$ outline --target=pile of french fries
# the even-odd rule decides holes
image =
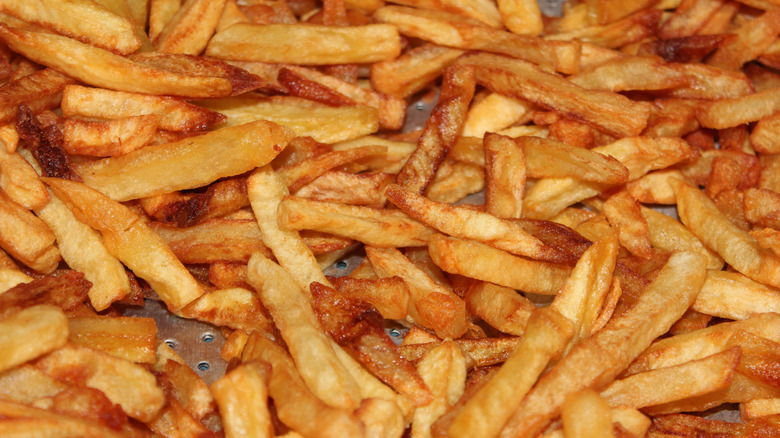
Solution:
[[[780,436],[780,2],[776,0],[569,0],[559,17],[545,17],[531,0],[0,0],[0,436],[7,437],[579,437],[737,437]],[[227,372],[208,385],[158,334],[155,319],[123,316],[119,307],[141,306],[149,299],[160,299],[172,315],[206,322],[222,330]],[[433,109],[422,128],[403,129],[412,101],[430,101]],[[362,260],[348,276],[326,276],[323,270],[348,256]],[[387,326],[409,329],[399,346],[386,334]],[[738,409],[739,422],[712,419]]]

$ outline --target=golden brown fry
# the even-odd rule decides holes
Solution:
[[[86,184],[117,200],[122,201],[204,186],[220,178],[237,175],[268,163],[285,147],[294,134],[290,130],[270,122],[257,121],[249,124],[223,128],[206,134],[163,145],[146,147],[131,153],[84,164],[78,169]],[[202,160],[208,160],[218,149],[225,158],[205,167]],[[173,167],[177,172],[170,172]]]
[[[726,69],[737,70],[744,64],[756,58],[771,46],[780,31],[780,11],[774,8],[745,23],[730,32],[737,37],[725,41],[708,59],[707,64]]]
[[[232,88],[228,80],[215,77],[191,77],[147,66],[99,48],[87,45],[63,36],[13,29],[3,24],[0,28],[0,37],[14,50],[37,62],[55,69],[91,85],[122,91],[135,92],[158,95],[168,95],[195,98],[220,97],[230,95]]]
[[[620,243],[624,247],[631,253],[640,257],[647,258],[651,257],[651,241],[648,224],[641,212],[639,203],[631,197],[627,191],[620,191],[609,198],[604,204],[603,210],[606,217],[612,227],[617,229]]]
[[[476,281],[468,290],[465,300],[469,311],[479,317],[484,321],[501,332],[516,336],[522,336],[525,331],[528,319],[536,306],[529,300],[512,289],[486,282]]]
[[[566,318],[549,308],[535,310],[529,318],[527,329],[516,349],[496,373],[466,404],[455,418],[449,428],[450,435],[456,437],[487,437],[496,436],[505,422],[509,419],[549,362],[560,355],[573,333],[573,327]]]
[[[776,289],[755,281],[737,272],[719,271],[710,271],[701,291],[693,305],[692,309],[706,314],[734,320],[748,319],[752,314],[767,312],[780,313],[780,296]]]
[[[706,276],[706,258],[695,253],[679,252],[672,255],[653,283],[648,286],[635,305],[623,314],[615,318],[605,327],[576,347],[544,376],[526,397],[520,407],[502,430],[502,436],[522,436],[540,431],[558,414],[566,396],[584,388],[603,388],[616,376],[658,336],[666,332],[674,321],[678,319],[694,300]]]
[[[382,155],[386,150],[380,146],[365,146],[361,147],[326,153],[318,156],[276,169],[277,173],[286,185],[291,193],[294,193],[320,176],[329,170],[372,155]]]
[[[204,293],[203,289],[175,256],[164,242],[134,213],[126,207],[82,184],[55,178],[45,178],[44,182],[50,187],[56,196],[65,202],[76,218],[101,232],[104,243],[110,253],[125,264],[137,275],[147,281],[171,310],[179,309]]]
[[[523,146],[509,138],[488,132],[484,137],[486,182],[485,201],[487,212],[497,217],[507,219],[522,217],[522,201],[526,179],[526,160]]]
[[[395,180],[395,174],[383,172],[375,172],[354,174],[349,172],[337,171],[328,171],[296,192],[295,196],[312,200],[378,208],[384,207],[386,200],[384,194],[385,188]]]
[[[165,241],[173,253],[184,263],[247,262],[254,252],[261,252],[267,256],[272,256],[269,248],[263,244],[261,234],[256,221],[251,219],[217,219],[207,220],[200,224],[183,228],[157,222],[149,222],[149,227]]]
[[[459,58],[458,64],[474,66],[477,73],[477,82],[494,92],[538,104],[564,116],[576,118],[589,125],[610,135],[621,136],[637,135],[645,128],[650,112],[649,104],[632,101],[618,94],[604,91],[586,90],[556,75],[544,71],[532,63],[491,54],[470,54]]]
[[[234,369],[216,381],[210,386],[219,406],[226,437],[231,438],[250,436],[261,438],[273,437],[273,426],[268,404],[268,394],[267,383],[269,371],[262,368],[263,364],[256,362],[247,362]]]
[[[73,79],[53,69],[47,68],[8,82],[0,86],[0,95],[3,99],[0,105],[0,123],[6,123],[15,120],[18,105],[24,103],[36,112],[56,107],[61,99],[61,92],[67,85],[73,83]]]
[[[402,277],[407,284],[410,292],[409,315],[416,323],[433,330],[442,338],[455,338],[463,334],[466,330],[466,307],[464,302],[449,288],[438,283],[394,248],[380,248],[368,246],[366,250],[367,256],[378,275],[383,278],[397,276]]]
[[[408,314],[410,295],[409,288],[401,277],[391,277],[370,279],[364,278],[355,278],[348,276],[328,278],[337,290],[346,296],[362,300],[369,303],[375,307],[385,319],[401,320],[405,318]]]
[[[355,239],[372,246],[387,247],[419,246],[425,244],[434,233],[432,229],[399,211],[387,211],[374,209],[367,207],[353,206],[336,203],[312,201],[296,197],[285,197],[279,205],[278,214],[278,222],[281,229],[294,230],[309,229]]]
[[[429,404],[417,408],[414,412],[411,427],[411,437],[420,438],[430,437],[430,426],[451,406],[461,397],[465,389],[466,371],[466,359],[461,349],[452,341],[446,341],[433,348],[425,354],[418,364],[418,371],[435,397]]]
[[[571,261],[569,256],[556,248],[546,245],[538,239],[528,233],[516,223],[509,220],[497,218],[489,214],[466,208],[448,205],[431,201],[397,185],[389,185],[386,191],[387,198],[409,215],[440,231],[459,238],[467,238],[480,241],[502,250],[540,260],[559,262],[566,262]]]
[[[280,204],[288,192],[282,180],[273,170],[270,166],[264,166],[254,171],[247,181],[248,193],[252,208],[259,227],[263,242],[272,252],[281,265],[293,276],[296,282],[304,291],[308,291],[309,285],[315,281],[324,284],[328,283],[312,252],[304,243],[297,231],[283,228],[278,219]]]
[[[225,4],[225,0],[189,0],[184,3],[168,21],[165,26],[155,38],[155,46],[157,51],[171,53],[180,53],[198,55],[205,49],[216,28]]]
[[[394,58],[400,54],[400,39],[394,26],[383,24],[341,27],[309,24],[305,26],[294,24],[269,24],[265,25],[238,23],[218,33],[211,39],[205,53],[218,58],[245,61],[310,65],[320,65],[375,62]]]
[[[395,25],[402,34],[444,46],[467,50],[483,50],[510,56],[538,64],[542,69],[559,71],[568,74],[576,73],[579,69],[579,61],[580,47],[579,42],[559,41],[548,41],[535,37],[515,34],[486,26],[469,19],[448,12],[417,9],[398,6],[386,6],[375,12],[374,17],[378,21]]]
[[[301,375],[309,388],[321,399],[330,406],[350,410],[358,407],[360,399],[356,383],[346,371],[334,353],[329,340],[312,309],[308,290],[299,286],[297,281],[286,270],[259,254],[255,254],[249,261],[248,281],[257,290],[262,302],[272,316],[287,345]]]
[[[0,190],[0,246],[17,260],[33,269],[42,273],[51,273],[56,269],[61,257],[58,249],[54,245],[55,235],[46,224],[30,212],[12,200],[4,191]]]
[[[94,316],[96,317],[72,317],[68,319],[69,336],[68,341],[72,343],[89,347],[132,362],[141,363],[154,363],[156,360],[155,341],[157,333],[157,327],[155,321],[151,318]]]
[[[429,251],[434,262],[445,271],[484,281],[490,282],[531,293],[555,295],[571,272],[571,267],[559,264],[526,259],[475,241],[452,238],[440,235],[434,235],[429,242]]]
[[[45,186],[39,179],[38,175],[35,170],[25,158],[18,152],[8,152],[0,144],[0,187],[12,200],[25,208],[32,210],[36,210],[43,207],[48,203],[50,198]]]
[[[435,45],[426,44],[404,51],[399,57],[389,60],[374,63],[371,67],[371,83],[377,91],[390,95],[404,98],[413,95],[439,76],[464,51]]]
[[[4,352],[0,364],[0,373],[55,350],[66,344],[68,337],[68,321],[61,309],[50,305],[40,305],[26,308],[0,320],[0,344]],[[35,342],[29,342],[32,338]]]
[[[641,206],[641,212],[647,222],[649,228],[650,238],[653,247],[663,249],[668,251],[685,250],[698,252],[708,257],[708,269],[715,270],[720,270],[723,266],[723,260],[717,253],[706,247],[701,241],[679,222],[672,217],[658,211]]]
[[[0,11],[10,14],[26,21],[35,23],[52,29],[59,33],[119,54],[127,54],[133,52],[141,46],[141,42],[134,34],[131,21],[114,13],[94,2],[84,0],[70,1],[55,0],[54,2],[47,2],[34,0],[28,1],[19,1],[5,0],[0,5]]]
[[[357,418],[348,411],[329,406],[316,397],[304,383],[292,359],[282,348],[259,333],[253,333],[247,342],[242,355],[242,361],[261,360],[270,364],[272,368],[268,385],[268,392],[274,403],[278,417],[287,426],[303,435],[318,438],[353,437],[355,438],[363,436],[362,426]]]
[[[161,117],[157,115],[141,115],[101,122],[89,122],[73,119],[67,119],[64,124],[63,132],[64,138],[63,148],[69,153],[73,154],[103,157],[108,156],[123,155],[145,146],[153,139]]]
[[[444,160],[449,151],[453,146],[462,128],[466,113],[476,86],[473,69],[449,67],[445,70],[441,95],[427,122],[418,142],[417,147],[399,172],[396,180],[399,185],[416,193],[423,193],[433,179],[435,172]]]
[[[690,231],[694,234],[706,245],[716,251],[733,268],[754,279],[776,287],[780,287],[780,257],[760,247],[754,237],[736,226],[722,214],[711,200],[697,188],[684,181],[676,181],[675,190],[678,203],[678,212],[682,221]]]

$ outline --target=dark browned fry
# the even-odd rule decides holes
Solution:
[[[353,105],[357,104],[353,100],[330,88],[315,81],[309,80],[297,74],[288,68],[280,68],[278,75],[278,82],[287,88],[290,95],[301,97],[316,101],[332,106],[338,106]]]
[[[691,62],[699,62],[708,54],[716,49],[729,35],[720,34],[718,35],[696,35],[678,38],[662,39],[645,43],[640,46],[638,54],[651,54],[660,56],[668,62],[678,62],[682,63]]]
[[[74,83],[73,79],[60,73],[53,69],[47,68],[6,83],[0,86],[0,124],[14,121],[20,104],[26,104],[33,112],[38,112],[56,107],[61,99],[60,94],[67,84]]]
[[[84,278],[84,274],[77,271],[66,270],[57,271],[53,274],[38,278],[29,283],[17,285],[0,295],[0,319],[28,307],[44,304],[56,305],[66,311],[74,309],[86,300],[88,291],[92,284]]]
[[[384,331],[384,321],[382,316],[375,308],[365,301],[348,297],[329,287],[318,283],[312,283],[311,288],[313,299],[313,307],[325,331],[331,335],[337,343],[349,351],[370,371],[401,393],[407,396],[418,406],[427,405],[432,399],[432,395],[411,363],[402,357],[397,347]]]
[[[64,151],[61,145],[63,141],[62,133],[56,125],[50,125],[43,128],[28,106],[20,105],[17,113],[16,128],[20,138],[24,140],[41,166],[43,175],[47,177],[53,177],[81,182],[81,178],[73,169],[70,157]]]

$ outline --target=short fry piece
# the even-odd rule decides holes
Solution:
[[[273,426],[268,408],[268,393],[265,374],[269,372],[262,369],[263,365],[256,362],[247,362],[234,369],[213,383],[210,387],[218,404],[226,437],[233,438],[251,436],[260,438],[273,437]]]
[[[68,322],[61,308],[49,305],[41,305],[24,309],[0,321],[0,347],[4,351],[0,361],[0,373],[43,355],[65,345],[68,337]]]
[[[614,436],[612,420],[612,413],[609,406],[596,391],[586,388],[568,396],[561,407],[561,418],[563,423],[564,437],[569,438],[593,438],[602,437],[606,438]]]
[[[430,437],[430,427],[446,410],[450,406],[454,405],[464,392],[466,376],[466,360],[460,348],[453,341],[447,341],[427,352],[418,365],[418,371],[434,396],[434,400],[425,406],[419,407],[413,413],[411,438],[425,438]]]

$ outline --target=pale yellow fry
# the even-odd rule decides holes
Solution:
[[[30,404],[39,399],[47,397],[51,397],[64,390],[69,386],[66,383],[60,382],[48,376],[37,368],[30,364],[24,364],[0,373],[0,399],[26,404]]]
[[[467,117],[464,123],[462,137],[483,137],[486,132],[496,132],[509,127],[521,120],[528,114],[532,107],[531,104],[495,93],[491,93],[478,101],[472,104],[469,109]]]
[[[455,14],[477,20],[483,24],[495,28],[502,28],[502,17],[494,2],[482,0],[395,0],[391,3],[394,3],[421,9],[446,11]]]
[[[144,367],[89,348],[69,344],[40,359],[36,366],[52,377],[62,379],[78,375],[85,386],[102,391],[112,402],[118,404],[127,415],[142,421],[151,421],[165,404],[165,396],[162,389],[158,387],[156,377]]]
[[[228,116],[227,126],[242,124],[258,120],[267,120],[287,127],[293,130],[297,136],[304,137],[308,136],[319,142],[327,144],[350,140],[374,133],[379,129],[379,121],[377,109],[365,106],[350,106],[334,107],[300,98],[285,96],[277,96],[269,98],[253,96],[241,96],[232,98],[200,102],[200,105]]]
[[[319,266],[312,252],[304,243],[297,231],[282,229],[279,225],[277,212],[282,199],[289,194],[285,185],[279,177],[270,166],[265,166],[256,170],[247,180],[247,192],[254,214],[259,226],[263,242],[272,252],[281,265],[292,275],[299,287],[308,293],[310,284],[315,281],[323,284],[330,285]]]
[[[220,178],[241,174],[270,162],[287,144],[294,135],[290,130],[270,122],[258,121],[253,123],[220,129],[172,143],[146,147],[124,155],[102,159],[80,166],[78,171],[87,185],[118,201],[123,201],[173,192],[174,191],[202,187]],[[217,161],[211,157],[222,157]]]
[[[652,254],[652,250],[648,224],[641,212],[639,203],[631,197],[627,191],[622,190],[607,199],[603,206],[603,212],[611,226],[617,229],[620,243],[625,248],[631,253],[640,257],[649,258]]]
[[[523,398],[533,385],[550,361],[558,357],[573,334],[573,327],[570,321],[550,308],[540,308],[532,313],[524,334],[519,344],[510,356],[493,376],[466,404],[452,423],[449,429],[450,436],[459,438],[472,437],[494,437],[519,406]]]
[[[58,414],[48,410],[36,408],[23,404],[4,400],[0,400],[0,415],[9,420],[0,421],[0,435],[7,437],[46,438],[57,436],[62,437],[107,438],[120,438],[126,435],[97,422],[90,421],[73,415]]]
[[[567,350],[590,335],[610,288],[617,259],[619,247],[615,234],[611,233],[603,239],[596,242],[585,251],[578,261],[565,285],[553,300],[551,307],[572,322],[574,327],[574,334]]]
[[[156,39],[169,20],[173,17],[182,4],[182,0],[150,0],[149,9],[149,36],[152,40]]]
[[[513,289],[508,288],[491,283],[479,281],[470,287],[465,298],[469,310],[488,324],[502,332],[516,336],[522,336],[525,331],[529,318],[536,306],[527,298]]]
[[[13,29],[3,24],[0,28],[0,37],[14,50],[31,60],[55,69],[90,85],[123,91],[135,92],[158,95],[169,95],[194,98],[220,97],[230,95],[232,87],[228,79],[200,76],[186,76],[148,66],[93,46],[59,35]]]
[[[652,423],[651,419],[638,410],[625,406],[619,406],[612,409],[612,422],[619,424],[624,429],[638,437],[644,436]]]
[[[534,0],[498,0],[498,8],[502,17],[505,26],[512,32],[519,35],[539,36],[543,30],[543,21],[538,2]]]
[[[54,178],[43,179],[58,198],[64,202],[78,220],[101,232],[104,244],[109,253],[121,261],[137,275],[147,281],[171,310],[176,310],[193,301],[204,293],[203,289],[160,237],[151,230],[138,216],[125,206],[80,183]]]
[[[780,108],[780,98],[776,88],[772,88],[743,96],[702,103],[697,113],[697,118],[703,127],[718,129],[723,129],[757,121],[777,113]]]
[[[371,398],[363,401],[359,409],[355,413],[365,428],[366,436],[387,437],[401,437],[405,431],[406,422],[402,414],[401,410],[395,402],[386,399],[378,398]]]
[[[308,65],[321,65],[375,62],[394,58],[400,54],[401,50],[400,38],[395,27],[387,24],[376,24],[341,27],[310,24],[303,26],[296,24],[261,24],[237,23],[218,33],[211,39],[206,50],[207,55],[231,60]]]
[[[470,240],[453,238],[441,235],[435,235],[429,241],[429,251],[434,262],[445,271],[484,281],[490,282],[526,292],[549,295],[555,295],[564,284],[571,272],[571,267],[565,265],[533,260],[513,255],[485,244]]]
[[[599,395],[596,391],[586,388],[567,397],[561,408],[561,416],[565,438],[610,438],[614,436],[611,411],[609,406]]]
[[[714,354],[701,359],[689,361],[679,365],[638,373],[614,382],[601,392],[601,396],[613,407],[624,405],[639,409],[644,407],[658,405],[701,395],[720,390],[728,386],[741,356],[741,350],[737,348],[732,348],[723,352]]]
[[[740,416],[743,421],[749,420],[755,418],[780,414],[780,398],[764,398],[760,399],[755,399],[741,403],[739,408]]]
[[[20,284],[32,282],[33,278],[17,269],[13,268],[0,268],[0,294],[7,291]]]
[[[235,368],[211,384],[210,388],[218,405],[226,438],[234,438],[251,436],[261,438],[273,436],[273,426],[269,409],[267,386],[263,374],[256,369],[263,366],[255,362],[249,362]]]
[[[169,53],[178,53],[198,55],[205,49],[216,28],[225,4],[225,0],[187,0],[170,19],[155,39],[155,44],[157,51]]]
[[[0,348],[3,352],[0,362],[0,373],[59,348],[66,344],[69,332],[67,318],[60,308],[47,305],[28,307],[0,321]]]
[[[753,280],[737,272],[710,270],[702,289],[692,307],[693,310],[710,315],[735,320],[740,320],[748,318],[753,314],[767,312],[780,313],[780,292],[776,289]]]
[[[705,279],[706,273],[706,258],[696,253],[678,252],[671,256],[654,281],[646,287],[634,306],[620,316],[614,318],[602,329],[578,345],[543,377],[529,393],[521,406],[502,431],[501,437],[520,436],[531,436],[540,431],[560,413],[560,407],[567,396],[584,388],[601,388],[606,386],[638,356],[656,338],[667,331],[676,320],[689,308]]]
[[[714,250],[731,266],[738,271],[757,281],[780,288],[780,257],[760,247],[755,238],[732,223],[702,191],[685,181],[675,181],[675,192],[678,204],[678,212],[680,219],[692,233],[696,235],[706,246]]]
[[[453,341],[445,341],[425,354],[417,366],[418,372],[434,396],[434,400],[425,406],[419,407],[415,410],[411,426],[411,438],[426,438],[431,436],[430,427],[450,406],[454,405],[464,392],[466,375],[466,359],[461,349]]]
[[[405,51],[401,56],[390,60],[377,62],[371,65],[371,83],[377,91],[391,95],[405,98],[413,95],[439,76],[445,68],[453,63],[457,57],[461,55],[464,51],[430,44],[425,44]]]
[[[53,28],[59,33],[119,54],[130,54],[140,47],[141,42],[135,35],[130,21],[89,0],[3,0],[0,4],[0,11],[7,13],[27,21]]]
[[[467,327],[465,303],[452,290],[437,282],[424,271],[415,265],[395,248],[381,248],[366,246],[366,253],[376,273],[382,278],[396,276],[402,277],[409,287],[410,292],[409,315],[417,323],[424,327],[432,329],[442,339],[459,337],[466,331]]]
[[[329,339],[321,327],[309,303],[310,299],[307,293],[286,270],[259,254],[254,254],[250,260],[248,266],[248,281],[257,290],[264,305],[271,314],[290,352],[303,379],[314,394],[330,406],[350,410],[354,409],[361,403],[358,386],[336,356]]]

